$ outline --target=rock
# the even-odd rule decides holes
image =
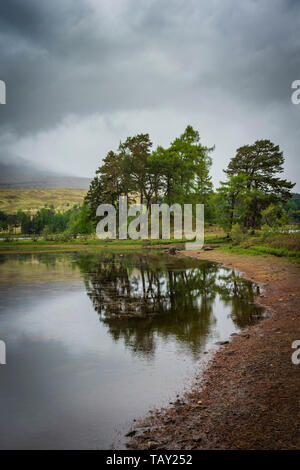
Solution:
[[[229,344],[229,341],[219,341],[214,344],[218,345],[222,345]]]
[[[231,351],[233,350],[229,351],[226,351],[225,354],[228,355],[234,355],[235,353],[235,351]]]
[[[167,251],[166,249],[166,253],[170,254],[171,255],[175,255],[178,250],[174,247],[169,248]]]
[[[210,251],[214,249],[215,248],[209,247],[204,247],[203,250],[206,251]]]
[[[147,449],[149,450],[157,448],[158,445],[157,442],[153,441],[148,441],[147,444]]]
[[[125,437],[131,437],[135,435],[137,431],[135,430],[131,430],[133,431],[129,431],[126,435],[125,433]]]

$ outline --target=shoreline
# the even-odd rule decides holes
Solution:
[[[202,260],[220,262],[226,267],[239,271],[243,276],[259,285],[264,290],[255,301],[273,314],[232,337],[229,343],[216,350],[203,373],[195,373],[195,385],[171,406],[150,412],[146,417],[142,418],[128,435],[127,449],[164,449],[168,450],[215,449],[300,449],[300,366],[292,363],[292,342],[300,339],[300,266],[285,259],[228,253],[220,250],[214,250],[207,252],[180,252],[179,256],[189,256]]]

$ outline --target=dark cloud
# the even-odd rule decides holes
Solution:
[[[112,113],[152,111],[159,118],[161,110],[168,110],[179,116],[185,115],[188,123],[196,114],[206,115],[211,124],[215,124],[215,141],[218,145],[218,133],[224,119],[236,120],[238,136],[232,135],[227,138],[238,145],[240,138],[268,137],[268,133],[283,139],[282,145],[291,153],[290,160],[298,165],[294,151],[299,134],[299,110],[293,109],[290,100],[290,88],[292,81],[300,77],[300,2],[295,0],[248,0],[243,2],[218,0],[174,0],[167,2],[160,0],[102,0],[53,0],[49,2],[37,0],[2,0],[0,4],[0,45],[1,77],[7,84],[7,106],[0,108],[0,122],[2,133],[12,132],[18,138],[50,130],[60,125],[67,116],[74,115],[83,119],[98,113],[111,119]],[[265,123],[267,128],[260,127],[262,135],[256,135],[251,126],[255,119]],[[248,130],[238,131],[242,120]],[[211,135],[211,130],[203,129],[204,134]]]

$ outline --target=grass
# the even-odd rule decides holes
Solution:
[[[222,230],[217,227],[210,226],[205,231],[205,245],[215,245],[216,248],[238,254],[243,254],[267,256],[270,255],[288,258],[294,261],[300,262],[300,233],[273,233],[265,234],[259,233],[254,236],[249,236],[239,244],[227,238]],[[164,246],[173,245],[184,248],[185,239],[180,240],[172,238],[167,240],[160,239],[156,240],[133,240],[129,239],[125,240],[99,240],[98,238],[92,237],[85,239],[84,237],[68,240],[46,240],[42,239],[32,240],[24,240],[0,241],[0,252],[33,251],[74,250],[97,249],[128,250],[140,250],[146,248],[163,248]]]
[[[151,248],[151,249],[167,247],[170,245],[175,245],[179,248],[181,244],[183,250],[184,248],[185,239],[180,240],[172,238],[167,240],[160,239],[156,240],[141,240],[143,239],[133,240],[129,239],[125,240],[100,240],[97,238],[79,238],[68,240],[46,240],[41,238],[39,239],[0,241],[0,253],[32,252],[41,251],[71,251],[93,249],[97,249],[101,250],[105,249],[122,251],[120,250],[141,250],[145,248]],[[228,242],[227,240],[222,237],[211,236],[206,242],[210,244],[216,243],[218,244]]]
[[[24,211],[29,211],[34,214],[39,209],[43,207],[53,205],[55,210],[63,212],[71,208],[76,204],[81,205],[84,197],[86,194],[87,190],[82,189],[61,188],[57,189],[0,189],[0,210],[12,214],[16,213],[20,209]]]
[[[268,240],[268,245],[272,248],[284,248],[288,250],[296,251],[300,251],[300,236],[299,232],[295,232],[297,233],[284,234],[280,234],[274,235]]]
[[[82,244],[80,245],[63,243],[50,245],[51,244],[41,244],[34,243],[25,245],[23,244],[15,245],[9,244],[4,248],[0,243],[0,254],[10,254],[27,253],[50,252],[64,252],[93,251],[98,252],[104,250],[114,251],[121,252],[127,252],[132,251],[137,252],[141,252],[145,250],[143,246],[135,245],[118,245],[112,246],[102,245]],[[155,247],[153,249],[155,252]]]
[[[221,250],[230,251],[239,254],[259,255],[264,256],[270,255],[288,258],[298,262],[300,261],[300,232],[296,233],[276,233],[265,236],[262,235],[258,236],[249,237],[239,244],[229,243],[231,244],[221,246]]]
[[[185,243],[185,240],[177,240],[173,239],[167,240],[130,240],[132,239],[124,240],[118,240],[118,239],[109,241],[101,240],[93,238],[83,239],[85,238],[78,238],[72,239],[66,241],[62,240],[54,240],[56,241],[40,239],[18,240],[8,240],[10,241],[2,240],[0,242],[0,250],[9,247],[52,246],[64,246],[68,245],[79,246],[111,247],[133,247],[140,246],[138,247],[149,246],[156,246]]]
[[[162,245],[168,245],[176,243],[184,243],[184,241],[171,239],[172,240],[117,240],[105,241],[92,238],[87,239],[74,239],[67,241],[48,241],[43,239],[33,240],[22,240],[0,241],[0,253],[8,253],[40,251],[72,251],[92,249],[103,250],[107,249],[120,251],[125,250],[142,250],[146,247],[161,248]]]
[[[238,246],[223,246],[219,248],[225,251],[229,251],[238,254],[260,255],[264,256],[273,255],[279,257],[284,257],[292,259],[295,261],[300,262],[300,251],[295,252],[284,248],[272,248],[268,246],[261,245],[257,246],[253,246],[245,248]]]

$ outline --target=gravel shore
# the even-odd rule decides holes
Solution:
[[[263,289],[263,293],[256,301],[272,312],[270,317],[234,336],[229,343],[221,346],[211,359],[204,373],[197,377],[197,370],[193,389],[180,398],[170,407],[153,411],[138,423],[131,433],[126,446],[132,449],[300,449],[300,365],[293,364],[292,359],[293,350],[292,345],[293,341],[300,340],[300,265],[280,258],[232,254],[217,250],[206,252],[182,252],[177,256],[191,256],[206,260],[216,261],[243,273],[244,277],[258,283]]]

